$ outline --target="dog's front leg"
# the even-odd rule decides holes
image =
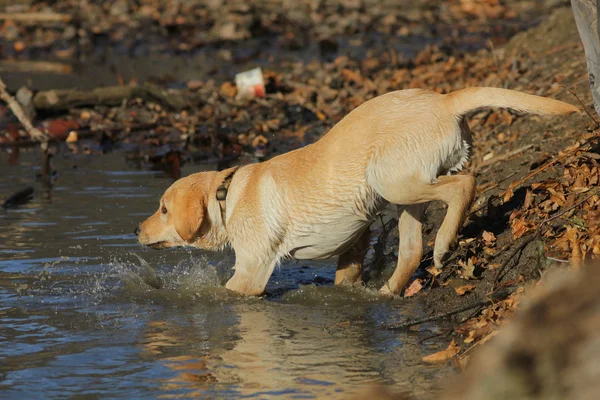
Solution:
[[[335,276],[335,285],[351,285],[361,281],[361,278],[364,258],[368,250],[371,231],[368,227],[361,235],[357,241],[353,244],[351,248],[339,256],[337,268]]]
[[[422,232],[422,219],[426,203],[412,205],[398,206],[400,215],[398,224],[399,234],[398,260],[396,269],[391,277],[380,290],[381,294],[391,295],[399,293],[406,285],[420,264],[423,255]]]
[[[233,277],[229,279],[225,286],[226,288],[248,296],[258,296],[263,294],[266,286],[277,261],[275,257],[266,260],[255,257],[239,257],[236,253],[236,263],[234,267],[235,271]]]

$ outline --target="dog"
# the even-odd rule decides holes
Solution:
[[[444,95],[420,89],[394,91],[369,100],[352,111],[317,142],[263,162],[216,172],[200,172],[178,180],[162,196],[158,210],[135,229],[140,243],[156,249],[180,246],[189,246],[218,251],[229,245],[235,252],[234,274],[225,287],[246,295],[262,295],[277,262],[286,257],[301,259],[324,259],[339,255],[334,284],[354,284],[361,280],[363,258],[369,248],[369,225],[389,202],[399,206],[399,252],[397,268],[379,292],[389,295],[397,294],[404,288],[419,265],[423,256],[422,221],[425,204],[438,199],[448,205],[447,212],[436,237],[433,254],[434,265],[440,269],[463,223],[477,188],[473,176],[451,174],[462,170],[470,155],[472,135],[464,114],[481,107],[501,107],[527,113],[555,115],[581,112],[577,107],[560,101],[505,89],[480,87],[463,89]]]

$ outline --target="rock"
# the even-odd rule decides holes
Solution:
[[[523,308],[516,313],[515,318],[502,329],[499,334],[477,353],[463,375],[452,388],[441,396],[442,400],[499,399],[596,399],[600,391],[599,368],[600,350],[600,297],[597,292],[600,285],[600,265],[591,265],[577,272],[561,270],[552,272],[533,291]]]
[[[24,86],[19,89],[16,93],[15,98],[21,105],[25,113],[29,120],[33,120],[35,117],[35,111],[33,103],[33,92],[29,88]]]

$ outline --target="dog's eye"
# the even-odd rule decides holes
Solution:
[[[161,211],[162,214],[166,214],[167,212],[167,208],[164,206],[162,206]]]

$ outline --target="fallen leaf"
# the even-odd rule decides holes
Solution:
[[[233,83],[229,82],[225,82],[221,85],[220,89],[221,93],[226,97],[227,97],[231,98],[236,96],[237,92],[237,88]]]
[[[460,246],[463,247],[475,241],[475,238],[465,238],[467,239],[460,240],[459,243]]]
[[[404,297],[410,297],[414,295],[419,292],[422,288],[423,286],[421,280],[422,279],[415,279],[407,289],[405,290]]]
[[[464,339],[464,343],[469,344],[474,342],[478,340],[493,331],[493,326],[489,323],[483,319],[481,326],[475,326],[474,329],[468,332],[468,337]]]
[[[514,218],[511,222],[511,228],[513,235],[514,239],[517,239],[523,236],[529,229],[529,228],[524,218]]]
[[[460,296],[461,296],[471,291],[475,288],[475,285],[469,284],[470,285],[466,285],[455,288],[456,293]]]
[[[507,189],[504,195],[503,200],[504,203],[508,202],[514,195],[512,188],[508,188],[510,189]]]
[[[431,267],[426,268],[426,271],[430,273],[432,276],[436,277],[441,274],[442,270],[441,269],[436,267],[432,265],[433,266],[429,266]]]
[[[362,81],[362,78],[360,74],[349,69],[344,68],[341,72],[342,76],[347,80],[352,82],[356,82],[358,83]]]
[[[569,242],[571,249],[571,260],[573,269],[577,270],[582,266],[583,262],[583,257],[578,237],[578,232],[576,228],[572,227],[567,227],[566,236]]]
[[[486,231],[484,231],[482,235],[484,241],[487,246],[492,246],[496,240],[496,238],[494,234],[490,232]]]
[[[469,258],[466,262],[462,260],[459,260],[458,263],[462,268],[460,274],[460,276],[464,279],[475,279],[474,272],[475,266],[473,260],[473,258]]]
[[[442,363],[452,358],[458,354],[461,348],[455,344],[454,340],[452,340],[447,349],[429,355],[422,358],[423,362],[431,364]]]

